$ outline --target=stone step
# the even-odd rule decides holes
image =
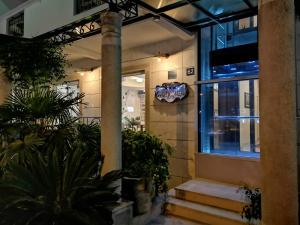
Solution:
[[[201,204],[216,207],[227,210],[240,213],[242,209],[245,204],[245,201],[243,196],[243,192],[238,192],[239,187],[231,185],[205,180],[199,180],[192,180],[180,185],[175,188],[175,194],[176,198]]]
[[[186,219],[193,221],[210,225],[246,225],[247,221],[242,219],[239,213],[237,213],[230,211],[218,208],[205,205],[198,203],[194,203],[189,201],[178,199],[174,197],[170,196],[167,202],[166,211],[167,215],[170,215]]]

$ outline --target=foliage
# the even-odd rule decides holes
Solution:
[[[162,142],[161,140],[154,136],[142,131],[124,130],[123,133],[122,143],[123,153],[123,171],[125,176],[132,177],[140,177],[146,179],[153,179],[155,187],[156,193],[163,192],[167,191],[167,182],[169,177],[169,173],[168,169],[169,165],[168,158],[172,151],[172,148],[167,144]]]
[[[96,155],[100,160],[100,148],[101,144],[100,135],[100,126],[97,122],[93,122],[88,124],[78,123],[76,127],[78,134],[75,141],[77,141],[79,146],[83,149],[88,153],[92,155],[96,154]]]
[[[8,42],[2,43],[0,49],[0,67],[2,67],[7,78],[16,85],[24,87],[36,86],[37,85],[44,84],[59,80],[65,77],[66,56],[63,53],[63,47],[62,45],[50,40],[34,39],[24,39],[18,38]]]
[[[120,179],[120,172],[116,171],[107,174],[103,177],[99,176],[100,172],[93,176],[90,175],[94,169],[97,160],[93,157],[87,160],[85,156],[85,151],[81,149],[75,149],[74,151],[65,154],[62,162],[60,156],[61,152],[57,151],[50,152],[46,157],[37,152],[27,152],[27,166],[13,163],[8,166],[7,171],[0,181],[0,194],[2,199],[0,205],[0,215],[1,219],[0,224],[6,225],[10,224],[21,225],[53,225],[107,225],[112,224],[112,220],[110,207],[115,206],[119,197],[115,192],[117,187],[112,185],[117,179]]]
[[[78,225],[91,224],[100,225],[112,224],[110,206],[115,205],[119,197],[115,192],[114,181],[120,178],[120,172],[116,171],[101,177],[100,173],[103,161],[100,152],[100,129],[98,124],[81,124],[76,122],[77,119],[73,118],[71,111],[78,113],[78,104],[82,102],[83,95],[73,98],[68,95],[63,95],[47,88],[36,87],[29,89],[17,89],[11,94],[0,108],[0,166],[1,170],[0,179],[0,215],[1,219],[0,224],[7,225],[21,225],[25,224],[32,225],[67,225],[71,224]]]
[[[249,224],[251,224],[255,221],[253,220],[261,220],[261,190],[258,188],[252,189],[247,186],[246,186],[239,188],[239,191],[243,191],[243,192],[245,195],[246,201],[249,203],[243,207],[242,212],[242,218],[246,218],[248,220]]]
[[[1,132],[0,147],[1,152],[0,157],[0,165],[5,166],[6,163],[12,159],[17,160],[19,163],[25,160],[27,152],[33,149],[37,149],[40,151],[45,151],[50,148],[54,149],[58,148],[63,150],[68,151],[74,148],[75,141],[79,134],[74,123],[76,119],[72,118],[71,111],[78,112],[78,104],[82,101],[83,95],[81,95],[75,98],[71,98],[67,95],[63,95],[53,90],[46,88],[37,87],[39,88],[27,89],[17,89],[12,93],[8,97],[4,104],[0,106],[0,130]]]
[[[125,125],[127,129],[130,129],[135,131],[137,130],[137,126],[139,126],[141,124],[140,119],[139,117],[135,118],[130,118],[126,117],[124,118],[125,122]]]

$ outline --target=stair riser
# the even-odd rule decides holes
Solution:
[[[244,205],[242,202],[238,202],[233,200],[225,199],[213,196],[210,196],[198,193],[191,192],[187,191],[179,190],[175,188],[176,192],[176,198],[188,201],[202,204],[219,208],[239,213],[241,212]]]
[[[190,220],[211,225],[244,225],[248,224],[246,222],[244,223],[239,221],[235,221],[231,219],[227,218],[225,218],[214,215],[204,212],[195,210],[181,206],[176,205],[168,203],[167,206],[167,214],[184,218]]]

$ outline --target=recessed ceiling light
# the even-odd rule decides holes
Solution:
[[[153,21],[158,22],[160,21],[160,16],[156,15],[154,16],[153,17]]]

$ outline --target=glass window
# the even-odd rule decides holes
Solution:
[[[24,12],[21,12],[9,18],[7,22],[7,33],[8,35],[19,36],[23,36],[24,34]]]
[[[199,85],[199,140],[200,152],[227,155],[241,157],[259,157],[260,153],[259,118],[259,82],[258,78],[259,70],[259,65],[257,60],[252,61],[240,62],[224,65],[211,66],[211,60],[213,56],[210,51],[257,42],[256,17],[251,17],[243,19],[201,29],[201,52],[200,63],[201,73]],[[230,58],[230,55],[225,56]]]
[[[196,3],[197,4],[204,8],[214,15],[217,16],[219,16],[232,13],[238,11],[244,10],[248,8],[248,7],[243,1],[239,0],[215,0],[213,1],[209,0],[202,0]]]
[[[181,22],[186,23],[193,21],[195,21],[206,18],[206,15],[201,12],[194,7],[190,5],[186,5],[179,8],[174,9],[166,12],[165,14]]]
[[[98,0],[75,0],[76,7],[75,11],[76,9],[76,14],[78,14],[82,12],[86,11],[101,5],[106,3],[104,2],[106,1]]]
[[[55,86],[55,90],[59,93],[60,93],[64,96],[67,96],[68,99],[71,99],[76,97],[80,95],[79,81],[77,80],[74,81],[67,81],[61,84],[59,84]],[[72,110],[70,110],[70,113],[73,118],[78,117],[78,114]],[[79,103],[77,106],[79,112]]]
[[[259,93],[258,80],[246,80],[242,81],[233,81],[203,84],[201,86],[201,134],[202,152],[209,153],[223,154],[235,156],[250,156],[252,157],[259,156]]]
[[[257,29],[257,16],[253,16],[255,17],[249,17],[238,20],[225,23],[212,26],[212,30],[213,34],[212,35],[213,46],[213,50],[221,49],[231,47],[243,45],[253,43],[257,43],[258,38]]]

